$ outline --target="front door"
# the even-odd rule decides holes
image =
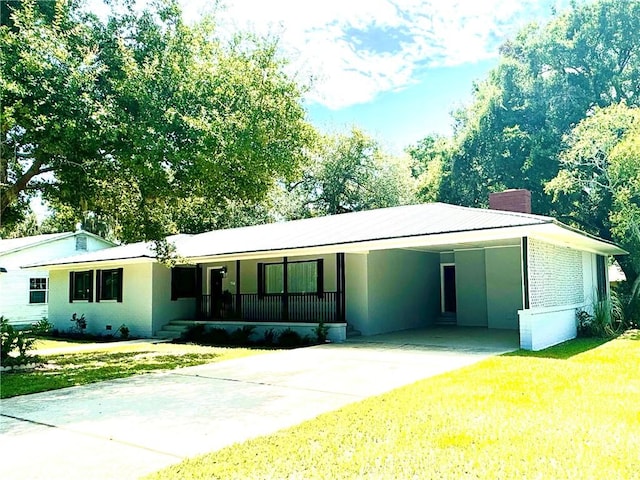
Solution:
[[[442,290],[442,313],[445,315],[455,315],[457,310],[456,299],[455,265],[442,265],[442,282],[441,286]]]
[[[211,318],[222,318],[223,314],[223,297],[222,292],[223,270],[219,268],[210,269],[210,288],[211,310]]]

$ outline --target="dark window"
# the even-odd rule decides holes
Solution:
[[[307,261],[296,261],[287,263],[287,289],[288,293],[299,293],[316,294],[322,297],[323,291],[323,259]],[[258,264],[258,277],[259,295],[270,294],[280,294],[284,293],[284,263],[271,263],[267,264]]]
[[[601,301],[607,299],[607,271],[606,273],[607,266],[606,257],[601,255],[597,255],[596,259],[597,275],[597,286],[598,300]]]
[[[80,300],[93,301],[93,271],[78,271],[76,272],[70,272],[70,285],[69,289],[70,295],[70,302]]]
[[[179,298],[193,298],[197,296],[197,269],[193,267],[174,267],[171,271],[171,299],[176,300]]]
[[[47,303],[48,278],[30,278],[29,303],[34,304]]]
[[[97,270],[96,273],[96,286],[97,290],[96,295],[96,301],[107,300],[114,300],[122,303],[123,271],[122,267],[117,269]]]

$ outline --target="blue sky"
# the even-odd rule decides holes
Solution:
[[[430,133],[451,134],[452,128],[451,111],[469,102],[474,81],[485,78],[489,70],[498,64],[498,47],[530,22],[547,23],[555,12],[561,12],[569,6],[569,0],[325,0],[321,2],[291,2],[287,0],[229,0],[217,16],[222,31],[244,30],[278,36],[284,55],[291,60],[290,72],[304,82],[313,77],[312,87],[305,101],[311,122],[324,131],[344,131],[356,124],[377,138],[390,150],[397,153]],[[208,8],[206,0],[182,0],[186,18],[196,18]]]
[[[570,0],[324,0],[315,2],[283,0],[220,0],[217,9],[213,0],[180,0],[187,21],[193,21],[215,10],[216,22],[222,34],[230,35],[237,30],[278,37],[283,55],[290,60],[289,73],[302,83],[312,85],[305,101],[310,121],[321,130],[329,132],[344,131],[357,124],[383,143],[390,150],[397,153],[430,133],[451,134],[452,127],[451,111],[470,101],[473,82],[485,78],[489,70],[498,64],[498,47],[530,22],[545,23],[551,19],[554,11],[561,12],[568,7]],[[101,0],[89,0],[96,9]],[[150,0],[137,0],[141,5]]]

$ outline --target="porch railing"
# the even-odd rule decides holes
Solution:
[[[238,294],[228,294],[225,298],[212,302],[212,295],[202,295],[200,304],[199,317],[203,319],[218,320],[225,319],[230,320],[235,319],[260,322],[261,321],[317,322],[321,321],[328,323],[339,321],[336,309],[337,292],[325,292],[321,298],[314,294],[289,293],[285,301],[282,295],[239,294],[240,298],[238,302]]]

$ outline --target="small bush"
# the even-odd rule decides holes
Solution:
[[[251,344],[251,337],[253,334],[256,326],[249,325],[245,325],[238,328],[231,333],[230,338],[231,342],[235,345],[247,345]]]
[[[266,330],[265,329],[263,340],[264,345],[268,346],[272,346],[275,343],[276,337],[275,329],[271,328]]]
[[[598,301],[595,301],[592,306],[592,312],[580,309],[576,313],[578,335],[584,337],[589,337],[610,338],[623,332],[627,325],[625,324],[623,307],[617,294],[612,290],[610,299]]]
[[[83,335],[87,327],[87,322],[83,313],[79,318],[77,315],[78,314],[74,312],[71,317],[70,321],[75,323],[75,327],[76,331],[79,335]]]
[[[329,328],[323,321],[318,322],[318,326],[313,329],[314,334],[315,333],[318,343],[324,343],[328,340],[327,339]]]
[[[18,330],[9,324],[9,320],[3,316],[0,316],[0,334],[1,338],[0,351],[0,366],[17,366],[35,362],[38,360],[37,356],[27,354],[27,351],[31,349],[36,340],[33,330]]]
[[[281,332],[278,336],[278,344],[283,347],[291,347],[300,346],[302,343],[302,339],[300,335],[295,331],[290,328],[287,328]]]
[[[205,324],[196,324],[190,326],[182,335],[182,340],[189,342],[193,342],[198,343],[204,341],[205,333]]]
[[[124,324],[122,324],[118,329],[118,334],[119,332],[121,338],[124,339],[128,339],[130,335],[130,331],[128,327]]]

